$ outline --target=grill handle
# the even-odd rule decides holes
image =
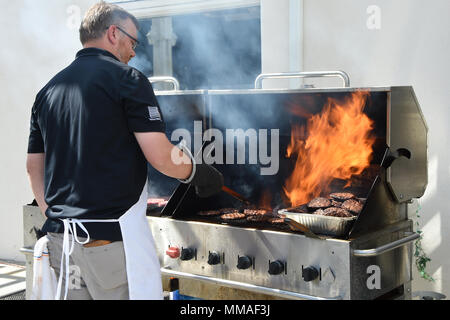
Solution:
[[[164,82],[168,82],[173,84],[173,89],[174,91],[178,91],[180,89],[180,85],[178,80],[176,78],[168,76],[155,76],[153,77],[149,77],[148,80],[152,83]]]
[[[321,300],[342,300],[341,296],[330,298],[325,298],[303,294],[298,293],[294,292],[271,288],[245,283],[229,280],[198,275],[172,270],[164,267],[160,269],[163,274],[176,277],[189,279],[227,287],[249,291],[257,293],[275,296],[284,298],[293,299]]]
[[[301,72],[279,73],[273,73],[261,74],[256,78],[255,83],[255,89],[262,89],[262,82],[264,79],[275,78],[279,79],[294,78],[307,78],[330,77],[340,77],[343,81],[343,87],[350,87],[350,79],[347,73],[343,71],[316,71],[314,72]]]
[[[377,256],[384,253],[395,249],[405,245],[419,238],[421,236],[417,233],[413,233],[401,239],[392,242],[373,249],[362,249],[352,250],[352,254],[355,256],[360,257],[366,257]]]

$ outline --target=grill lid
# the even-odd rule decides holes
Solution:
[[[407,218],[401,203],[416,197],[423,195],[427,182],[426,140],[427,128],[411,87],[393,87],[391,88],[364,88],[370,93],[369,106],[364,110],[375,123],[374,133],[377,138],[374,145],[374,156],[367,175],[358,177],[360,185],[354,193],[359,197],[368,199],[352,227],[345,237],[355,237],[381,228]],[[200,101],[204,103],[205,129],[212,128],[223,131],[228,128],[242,128],[245,132],[247,128],[265,129],[278,128],[280,133],[280,170],[276,176],[261,176],[259,165],[237,164],[216,165],[226,178],[225,184],[256,203],[265,189],[269,189],[273,194],[275,202],[280,203],[280,190],[292,167],[288,160],[283,157],[290,134],[291,120],[284,106],[295,101],[307,106],[310,113],[317,113],[319,109],[329,97],[339,99],[359,89],[353,88],[327,90],[322,89],[296,90],[216,90],[203,92]],[[224,193],[209,199],[199,199],[191,186],[180,184],[175,189],[169,202],[164,209],[162,215],[177,218],[187,217],[201,210],[230,207],[240,208],[243,204]],[[180,108],[198,108],[192,103],[182,104],[184,100],[181,95],[159,95],[158,99],[164,114],[166,104],[173,105],[175,97]],[[335,186],[331,191],[336,192],[344,191],[345,182]],[[237,119],[231,119],[231,115],[239,115]]]

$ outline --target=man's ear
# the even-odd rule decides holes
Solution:
[[[107,41],[113,45],[115,45],[118,41],[118,36],[117,32],[118,32],[117,28],[115,26],[111,26],[107,29],[106,33]]]

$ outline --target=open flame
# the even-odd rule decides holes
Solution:
[[[259,208],[268,210],[272,210],[271,202],[272,200],[272,195],[270,191],[269,189],[265,190],[259,200],[258,207]]]
[[[283,188],[293,207],[304,204],[324,192],[328,192],[329,185],[335,179],[347,180],[346,188],[351,185],[351,176],[360,174],[369,166],[372,155],[372,146],[375,139],[370,133],[373,127],[373,123],[363,111],[369,92],[358,91],[351,94],[344,103],[329,98],[321,113],[311,116],[308,120],[306,126],[293,126],[291,134],[291,141],[287,149],[286,155],[288,158],[297,157],[294,171],[287,180]]]

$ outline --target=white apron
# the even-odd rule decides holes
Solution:
[[[50,300],[54,298],[56,293],[57,281],[56,276],[54,270],[50,265],[48,249],[47,248],[47,244],[49,240],[47,236],[43,236],[36,243],[34,247],[33,268],[33,283],[31,292],[29,300]]]
[[[60,299],[62,283],[63,268],[64,268],[63,260],[65,260],[66,281],[64,299],[67,299],[69,272],[69,257],[73,250],[75,240],[81,244],[87,244],[90,240],[89,234],[82,223],[97,222],[106,223],[115,222],[119,222],[123,240],[130,300],[163,300],[163,293],[159,260],[156,253],[156,248],[146,216],[147,202],[147,183],[146,183],[139,199],[127,212],[118,219],[99,220],[87,219],[63,219],[64,227],[63,254],[61,261],[61,269],[55,299]],[[87,239],[83,243],[78,240],[76,229],[77,224],[87,235]],[[69,234],[72,234],[72,242],[70,245]]]

